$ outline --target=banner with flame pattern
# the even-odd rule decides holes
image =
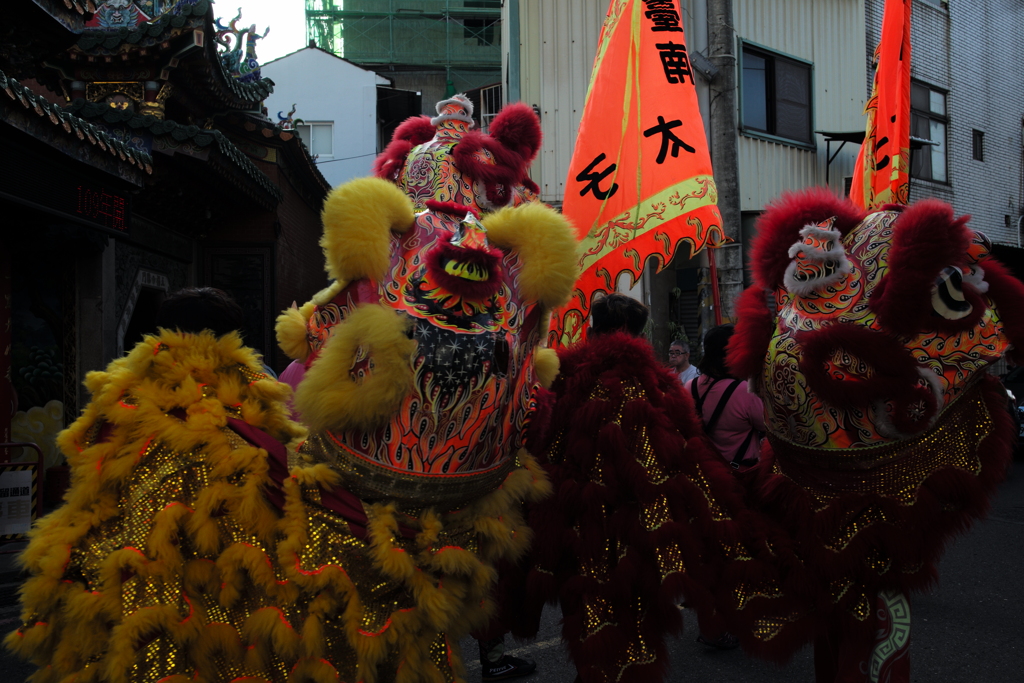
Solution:
[[[602,29],[584,110],[566,184],[563,212],[576,226],[581,274],[571,303],[556,314],[549,340],[552,345],[567,345],[582,339],[589,310],[595,294],[613,292],[620,274],[628,273],[635,284],[648,258],[655,257],[659,272],[670,262],[682,242],[694,253],[725,242],[703,122],[700,113],[678,0],[612,0]]]
[[[850,194],[853,202],[867,209],[877,209],[888,203],[907,204],[909,199],[910,121],[911,0],[886,0],[880,41],[873,56],[876,68],[871,95],[865,107],[867,117],[866,134],[855,165]]]

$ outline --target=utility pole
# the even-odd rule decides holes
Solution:
[[[743,266],[738,161],[738,143],[736,51],[737,47],[733,21],[733,0],[707,0],[708,32],[708,59],[717,69],[717,73],[710,83],[710,119],[711,155],[718,195],[718,206],[723,218],[725,235],[735,241],[708,254],[710,263],[707,271],[716,270],[721,319],[734,319],[734,302],[743,289]],[[717,322],[715,312],[704,309],[701,313],[702,328],[706,329]],[[707,297],[701,296],[702,302],[709,303],[717,299],[711,291]],[[714,286],[710,276],[703,278],[710,288]]]

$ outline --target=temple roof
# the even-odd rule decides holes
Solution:
[[[168,62],[178,68],[170,70],[170,80],[177,80],[182,73],[188,84],[199,91],[216,108],[258,109],[259,105],[273,90],[273,83],[268,79],[241,81],[228,72],[214,41],[217,31],[212,3],[208,0],[185,0],[157,18],[133,28],[122,28],[114,30],[100,30],[94,29],[82,31],[75,44],[65,54],[74,63],[93,63],[99,65],[107,63],[150,61]],[[190,48],[202,48],[203,60],[190,59],[190,54],[184,52]],[[181,39],[189,33],[192,41],[186,42]]]
[[[99,127],[48,101],[0,70],[0,88],[9,100],[13,100],[21,104],[24,109],[32,111],[38,116],[49,121],[57,132],[63,129],[63,134],[76,136],[81,140],[108,152],[125,163],[148,173],[152,173],[152,156],[144,151],[136,149],[115,138]]]
[[[232,113],[225,116],[225,121],[232,126],[241,128],[250,133],[257,133],[269,142],[276,142],[289,162],[286,168],[286,173],[293,176],[297,175],[303,181],[298,186],[308,188],[316,194],[306,198],[315,203],[321,202],[331,189],[331,185],[324,177],[305,144],[294,130],[283,128],[264,119],[240,113]]]
[[[88,30],[83,32],[75,45],[83,52],[101,55],[118,54],[124,47],[133,46],[147,47],[161,44],[186,30],[202,26],[208,14],[212,16],[210,0],[195,0],[194,4],[186,2],[179,3],[172,9],[151,21],[140,24],[134,28],[121,28],[114,30]]]
[[[108,124],[123,124],[130,129],[139,130],[146,130],[156,137],[166,136],[178,143],[189,141],[198,148],[207,148],[219,152],[225,159],[241,171],[267,195],[271,207],[283,199],[283,193],[224,133],[215,129],[203,129],[196,125],[185,125],[174,121],[114,108],[101,104],[78,99],[64,110],[87,120],[100,120]]]

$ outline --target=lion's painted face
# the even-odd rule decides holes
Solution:
[[[991,243],[933,202],[923,208],[873,213],[844,233],[833,227],[833,217],[806,224],[788,250],[789,262],[774,293],[776,313],[761,377],[768,429],[775,438],[807,448],[847,449],[874,446],[912,438],[935,425],[941,414],[971,387],[973,380],[1010,347],[998,307],[989,296],[985,270]]]

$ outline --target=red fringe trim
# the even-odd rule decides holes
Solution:
[[[735,330],[727,345],[727,364],[730,370],[736,377],[753,379],[753,386],[759,386],[766,354],[775,326],[774,317],[765,299],[771,295],[758,285],[753,285],[742,292],[736,301],[735,308],[738,321],[735,326]]]
[[[406,158],[413,147],[427,142],[433,138],[436,132],[428,116],[410,117],[396,128],[391,141],[382,153],[375,159],[372,171],[374,176],[394,182],[403,168]]]
[[[489,128],[490,136],[504,146],[518,155],[528,165],[532,162],[540,148],[542,140],[542,132],[539,120],[532,108],[523,103],[512,103],[503,108],[490,124]]]
[[[650,346],[643,340],[621,333],[598,337],[562,353],[551,423],[563,427],[539,450],[556,492],[552,498],[530,509],[529,518],[535,537],[524,589],[505,610],[514,634],[523,638],[534,634],[542,603],[560,601],[563,614],[563,637],[584,681],[601,671],[617,673],[630,642],[641,636],[657,656],[654,664],[630,666],[622,672],[622,681],[648,681],[662,679],[666,671],[665,636],[682,628],[681,613],[677,606],[683,598],[696,609],[701,623],[715,623],[713,592],[720,578],[771,572],[758,557],[726,571],[721,545],[745,544],[749,548],[764,547],[763,537],[755,538],[760,526],[742,508],[742,488],[704,437],[690,399],[676,377],[654,359]],[[613,623],[588,636],[584,632],[584,603],[600,596],[610,605]],[[668,508],[668,518],[656,529],[646,529],[640,511],[663,495]],[[662,577],[657,557],[676,552],[686,570]],[[581,562],[607,567],[607,580],[602,582],[581,573]],[[712,497],[730,519],[715,520],[699,481],[705,481]],[[639,459],[653,458],[668,478],[655,481]],[[650,448],[640,451],[638,440],[643,433]],[[605,396],[593,395],[599,385]]]
[[[455,202],[447,201],[440,201],[428,198],[425,202],[425,206],[434,212],[451,214],[463,219],[467,214],[472,214],[479,219],[479,214],[473,207]]]

